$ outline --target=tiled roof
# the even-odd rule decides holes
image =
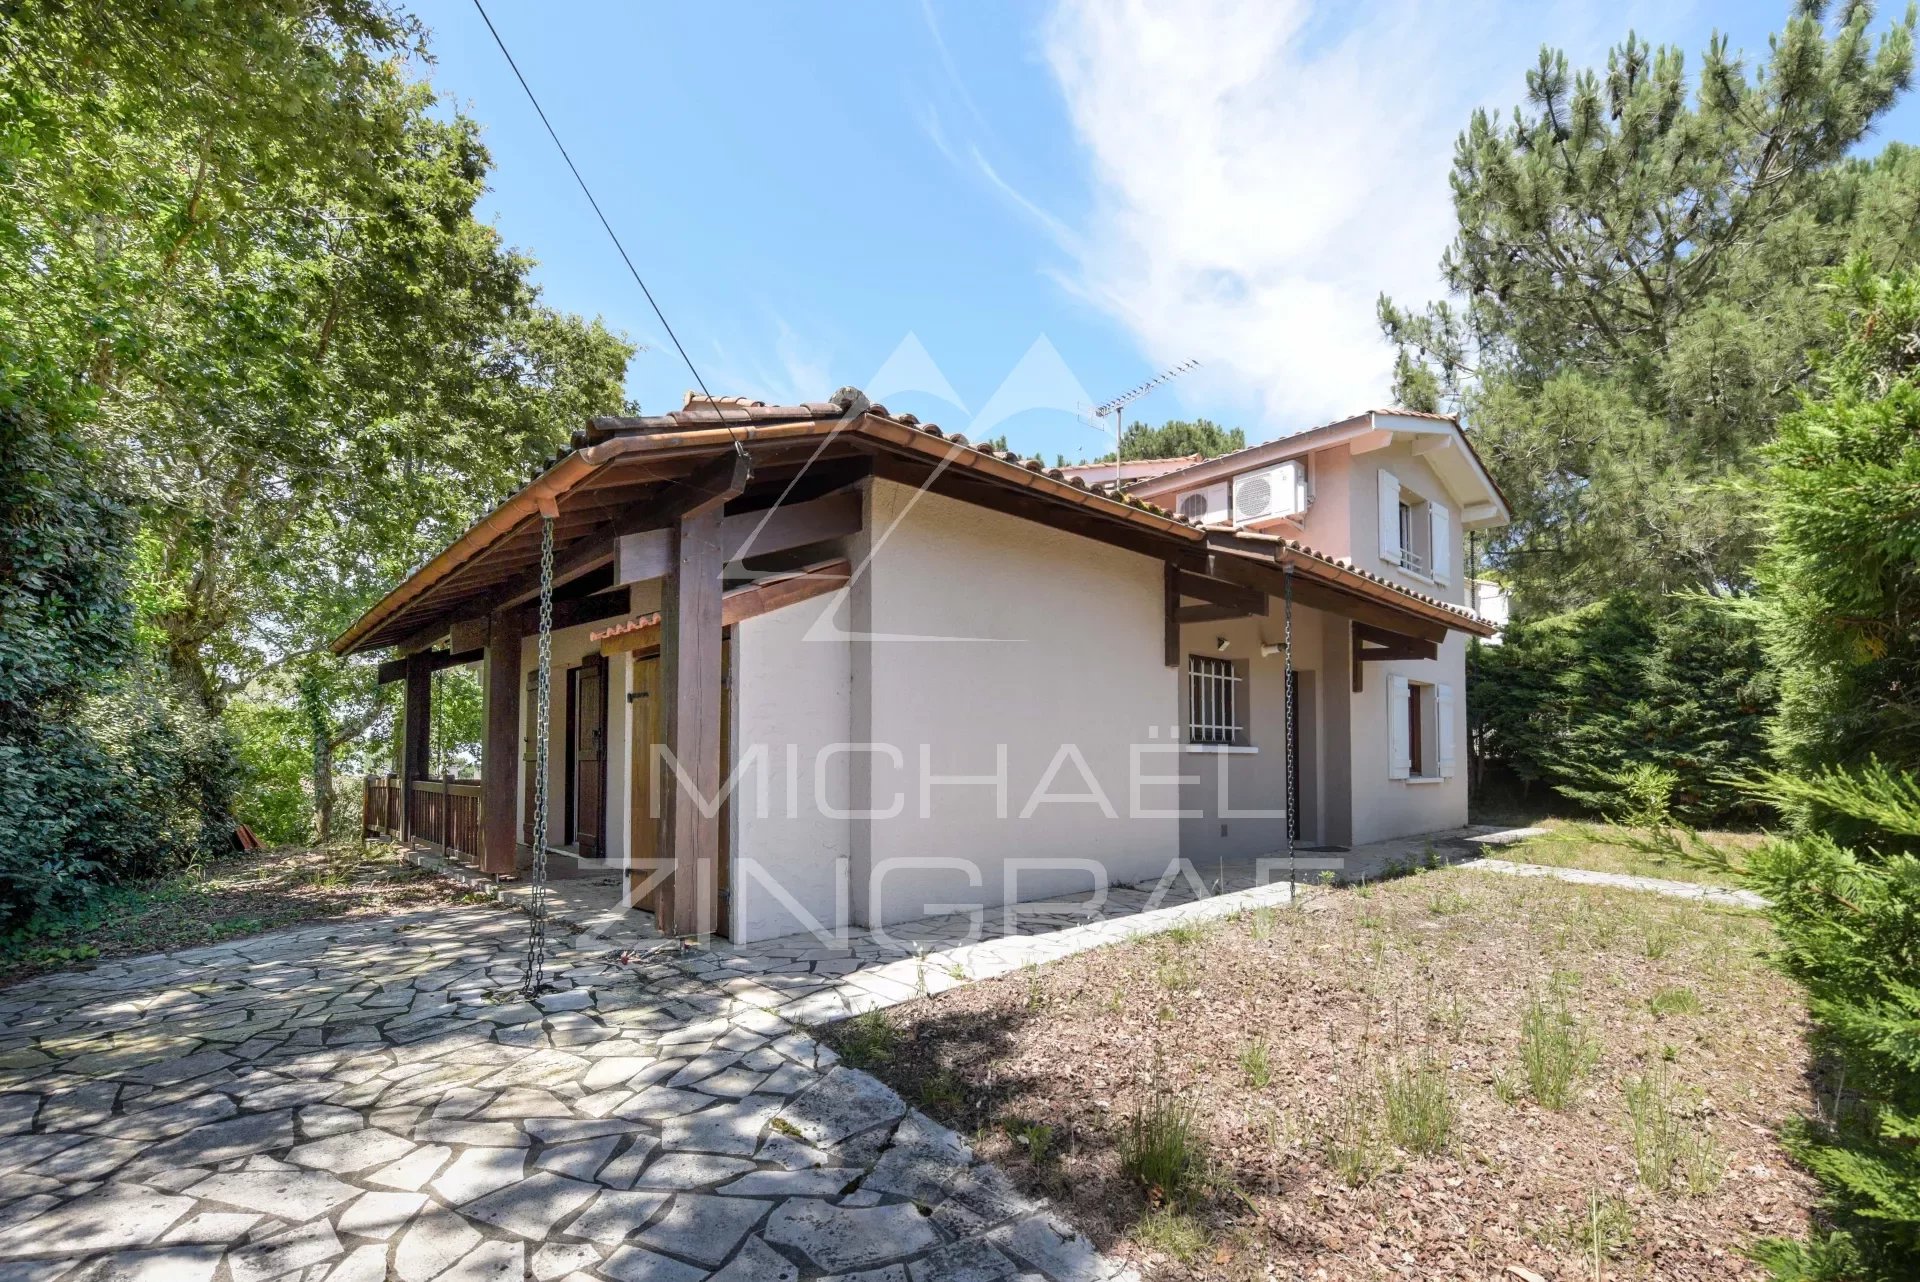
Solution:
[[[1210,524],[1202,527],[1209,533],[1230,535],[1237,539],[1272,545],[1296,555],[1362,578],[1429,605],[1470,620],[1478,620],[1480,616],[1473,610],[1414,590],[1360,567],[1345,557],[1331,557],[1297,540],[1251,531],[1225,524]],[[1269,555],[1258,555],[1255,559],[1271,559]]]
[[[1156,483],[1161,483],[1186,471],[1205,466],[1210,467],[1223,461],[1299,440],[1321,432],[1339,428],[1376,414],[1382,414],[1458,424],[1457,416],[1398,408],[1378,408],[1357,412],[1332,421],[1251,444],[1229,452],[1199,460],[1185,467],[1156,475],[1150,479]]]

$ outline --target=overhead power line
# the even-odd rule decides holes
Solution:
[[[538,99],[480,0],[474,0],[475,7],[566,164],[630,273],[709,404],[719,411],[710,391],[641,275],[548,117]],[[721,422],[739,445],[732,427],[722,416]]]

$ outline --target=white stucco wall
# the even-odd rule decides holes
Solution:
[[[1113,883],[1158,876],[1178,854],[1177,787],[1147,788],[1142,801],[1166,817],[1129,818],[1132,747],[1156,732],[1170,742],[1178,724],[1177,684],[1163,658],[1163,570],[1159,561],[965,503],[877,479],[869,489],[865,535],[874,553],[852,588],[846,619],[867,634],[852,641],[854,740],[881,746],[851,760],[853,800],[874,816],[853,826],[852,915],[861,925],[906,920],[958,903],[999,905],[1008,899],[1010,859],[1095,861]],[[1087,868],[1018,869],[1012,895],[1021,901],[1086,888],[1096,879]],[[922,792],[923,774],[995,776],[999,745],[1007,750],[1005,802],[992,784],[932,785]],[[1098,792],[1108,800],[1113,818],[1096,802],[1046,799]],[[1172,774],[1157,758],[1149,758],[1145,772]],[[909,867],[895,861],[948,861]]]
[[[1449,632],[1436,660],[1371,662],[1365,665],[1365,690],[1351,697],[1351,774],[1353,827],[1351,844],[1360,844],[1465,825],[1468,817],[1465,694],[1465,658],[1467,639],[1463,633]],[[1389,677],[1395,673],[1419,682],[1448,684],[1453,688],[1455,703],[1453,734],[1454,775],[1437,782],[1389,779],[1388,719]]]
[[[833,620],[844,613],[846,591],[814,598],[738,624],[733,634],[734,764],[741,772],[732,805],[731,938],[740,943],[841,924],[842,906],[838,891],[851,851],[848,756],[830,748],[852,740],[851,661],[847,638]]]
[[[1337,554],[1349,556],[1356,565],[1402,587],[1455,604],[1470,605],[1465,588],[1465,540],[1458,501],[1452,498],[1425,459],[1412,453],[1412,444],[1403,442],[1387,448],[1371,451],[1351,458],[1346,480],[1347,506],[1350,523],[1350,551]],[[1443,583],[1381,559],[1379,517],[1380,500],[1378,475],[1383,470],[1390,471],[1402,487],[1449,511],[1450,551],[1448,580]]]

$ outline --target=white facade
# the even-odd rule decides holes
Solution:
[[[729,858],[728,934],[741,943],[813,929],[886,925],[967,906],[992,907],[1160,877],[1183,856],[1205,877],[1211,861],[1275,854],[1287,845],[1283,603],[1272,598],[1265,616],[1183,625],[1179,665],[1167,665],[1165,566],[1159,558],[883,479],[864,481],[862,531],[831,549],[853,563],[851,585],[735,624],[731,633]],[[1297,605],[1293,626],[1300,846],[1338,848],[1461,825],[1467,820],[1464,634],[1450,630],[1435,659],[1366,661],[1356,693],[1350,619]],[[1270,504],[1299,510],[1263,526],[1428,596],[1470,605],[1462,532],[1476,520],[1453,475],[1434,467],[1436,435],[1368,431],[1300,451],[1284,471],[1252,450],[1246,464],[1286,491]],[[616,867],[629,848],[633,786],[633,654],[608,660],[607,848]],[[554,798],[564,797],[564,756],[558,745],[567,669],[596,647],[582,626],[553,636]],[[1410,565],[1388,539],[1403,530],[1400,502],[1422,512],[1427,557]],[[1223,510],[1234,502],[1234,472],[1225,469],[1193,486]],[[635,585],[636,611],[658,602],[657,582]],[[1207,706],[1195,706],[1196,672],[1207,675]]]

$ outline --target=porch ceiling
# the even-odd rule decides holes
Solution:
[[[687,407],[659,417],[595,419],[575,439],[572,448],[376,604],[332,643],[336,653],[349,654],[390,646],[421,650],[444,638],[454,623],[522,605],[537,583],[542,510],[555,516],[555,565],[565,593],[578,596],[605,587],[617,536],[663,527],[668,512],[701,468],[738,448],[752,459],[753,482],[727,509],[730,513],[801,501],[866,470],[1137,551],[1195,571],[1229,557],[1271,567],[1293,564],[1296,584],[1314,583],[1327,590],[1321,609],[1359,601],[1383,627],[1397,618],[1408,633],[1451,628],[1487,635],[1492,630],[1468,611],[1402,589],[1292,542],[1203,529],[1138,498],[1094,492],[1082,480],[1040,462],[982,448],[907,415],[893,416],[851,388],[829,402],[772,407],[735,398],[690,398]]]

